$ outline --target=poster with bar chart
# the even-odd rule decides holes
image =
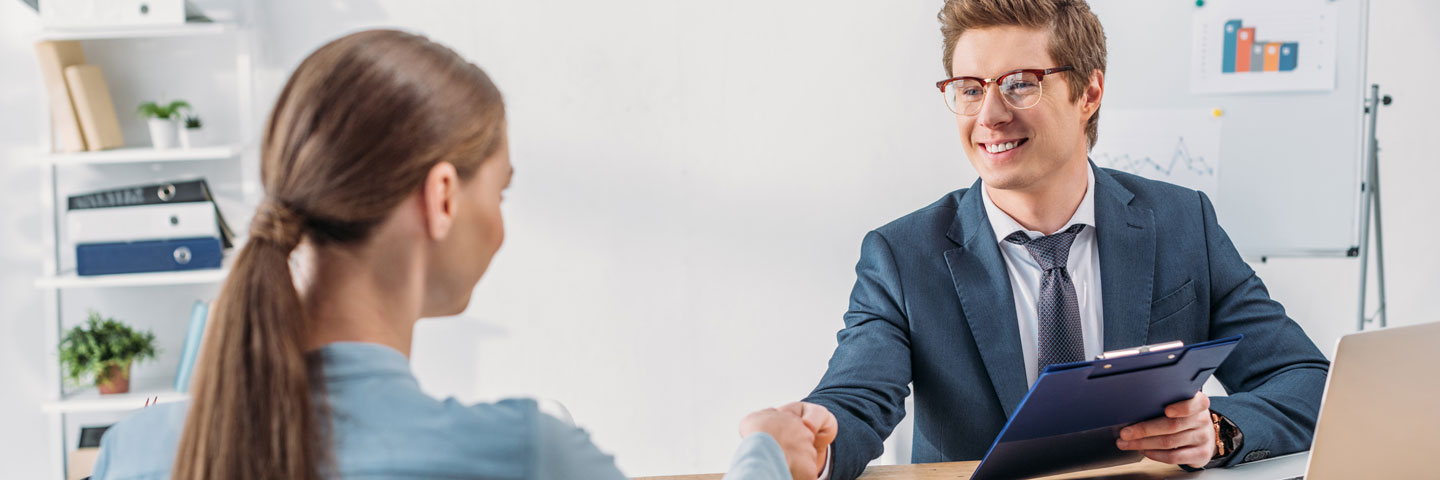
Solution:
[[[1316,9],[1314,0],[1270,0],[1256,6],[1255,1],[1196,8],[1193,27],[1190,90],[1194,93],[1222,93],[1296,91],[1327,91],[1335,89],[1336,8],[1332,5]]]
[[[1214,201],[1218,201],[1219,193],[1221,117],[1215,115],[1213,110],[1190,108],[1166,109],[1105,109],[1098,143],[1091,149],[1090,158],[1097,166],[1114,169],[1202,191]]]

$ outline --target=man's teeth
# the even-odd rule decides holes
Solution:
[[[986,144],[985,147],[989,153],[999,153],[1007,151],[1012,149],[1017,146],[1018,142],[1006,142],[999,144]]]

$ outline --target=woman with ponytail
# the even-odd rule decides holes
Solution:
[[[533,401],[517,400],[467,406],[450,399],[438,401],[422,393],[408,367],[413,327],[419,318],[461,313],[504,237],[499,204],[513,172],[508,155],[504,106],[498,89],[483,71],[447,48],[418,35],[378,29],[348,35],[319,48],[299,65],[277,98],[263,141],[261,175],[267,198],[253,216],[248,240],[236,257],[214,309],[188,401],[147,407],[106,432],[93,476],[98,479],[517,478],[624,479],[583,431],[539,412]],[[742,441],[731,478],[816,478],[815,446],[834,438],[834,418],[794,403],[750,414],[741,422]]]

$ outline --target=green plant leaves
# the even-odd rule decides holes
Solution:
[[[183,100],[175,100],[167,104],[163,105],[156,102],[148,101],[143,103],[138,106],[137,111],[140,115],[151,118],[168,119],[177,116],[181,110],[188,110],[193,108],[189,103]]]
[[[157,352],[154,333],[150,331],[139,332],[127,325],[112,318],[102,318],[100,314],[92,310],[85,325],[74,327],[66,332],[59,346],[60,361],[68,379],[78,384],[87,377],[97,377],[112,365],[124,368],[133,362],[153,359]]]

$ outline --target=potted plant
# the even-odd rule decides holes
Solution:
[[[138,109],[138,113],[148,119],[148,125],[153,147],[157,149],[169,149],[176,143],[177,131],[177,121],[181,110],[190,108],[190,104],[183,100],[176,100],[163,105],[156,102],[143,102]]]
[[[184,117],[183,128],[180,132],[179,138],[181,147],[187,149],[200,146],[203,142],[203,123],[198,115],[187,113]]]
[[[123,323],[110,318],[102,318],[100,314],[92,310],[85,325],[73,327],[64,336],[59,346],[60,359],[69,380],[77,384],[92,376],[102,395],[129,392],[130,368],[134,361],[154,358],[156,354],[155,335],[151,331],[140,332]]]

